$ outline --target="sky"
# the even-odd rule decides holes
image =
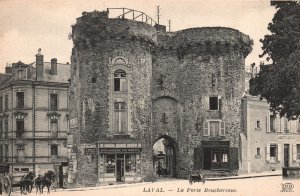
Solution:
[[[129,8],[142,11],[156,20],[156,6],[160,6],[160,24],[168,25],[168,21],[171,20],[171,31],[175,31],[189,28],[211,26],[221,26],[234,28],[244,33],[249,35],[254,42],[253,50],[250,55],[246,58],[246,67],[254,62],[257,64],[265,59],[259,59],[258,55],[262,53],[260,40],[266,34],[270,34],[267,28],[273,17],[276,11],[274,7],[270,5],[270,0],[209,0],[139,0],[53,0],[0,0],[0,73],[3,73],[7,63],[14,63],[20,60],[25,63],[31,63],[35,61],[35,55],[40,47],[44,56],[44,61],[49,62],[51,58],[57,58],[60,63],[70,62],[71,50],[73,46],[72,40],[67,39],[71,29],[71,25],[76,24],[76,18],[80,17],[84,11],[90,12],[95,10],[102,11],[108,8]]]

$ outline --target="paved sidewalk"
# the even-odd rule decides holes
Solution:
[[[245,174],[241,174],[237,176],[220,177],[210,178],[206,178],[206,180],[211,181],[223,180],[236,179],[252,178],[263,177],[278,176],[282,176],[282,172],[281,170],[277,170],[275,171],[268,171],[256,173]]]
[[[207,181],[227,180],[237,179],[252,178],[263,177],[280,176],[282,175],[282,171],[278,170],[279,171],[270,171],[257,173],[245,174],[240,175],[236,176],[221,177],[211,178],[206,178]],[[73,189],[59,189],[56,191],[81,191],[92,190],[105,189],[122,188],[127,187],[140,186],[148,184],[150,184],[153,182],[140,182],[136,183],[122,183],[110,185],[102,185],[95,187],[71,188]],[[167,178],[161,177],[163,178],[157,178],[159,179],[155,182],[153,183],[157,183],[165,181],[187,181],[187,179],[183,179]]]

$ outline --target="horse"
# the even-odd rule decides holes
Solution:
[[[21,178],[20,183],[19,181],[20,187],[21,194],[31,193],[33,186],[35,175],[36,174],[32,171],[29,172]]]
[[[41,193],[43,193],[43,188],[46,186],[48,190],[48,193],[50,193],[50,187],[54,180],[55,180],[55,176],[53,171],[49,170],[48,172],[44,174],[44,176],[39,175],[35,180],[36,192],[39,191]]]

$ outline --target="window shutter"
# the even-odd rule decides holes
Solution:
[[[204,123],[204,136],[208,136],[209,132],[209,129],[208,131],[209,127],[208,121],[205,120]]]
[[[298,145],[294,144],[292,146],[292,160],[295,161],[297,160],[297,146]]]
[[[221,134],[219,135],[224,136],[225,136],[225,122],[223,121],[219,123],[221,123]]]
[[[270,130],[270,125],[269,127],[270,123],[270,115],[267,115],[266,118],[266,130],[269,134]]]
[[[269,162],[270,160],[270,143],[268,143],[266,149],[266,161]]]
[[[281,150],[281,145],[279,144],[277,144],[277,160],[280,161],[281,161],[282,156],[281,158],[282,154],[281,156],[282,153],[281,152],[282,148]]]
[[[276,132],[281,132],[281,126],[280,128],[281,122],[281,117],[280,119],[278,115],[276,118],[276,124],[275,122],[276,128]]]

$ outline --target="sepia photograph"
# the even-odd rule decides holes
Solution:
[[[153,195],[157,196],[178,195],[275,196],[279,195],[291,196],[300,194],[300,0],[292,0],[99,0],[0,0],[0,196],[39,195],[67,196],[112,195]]]

